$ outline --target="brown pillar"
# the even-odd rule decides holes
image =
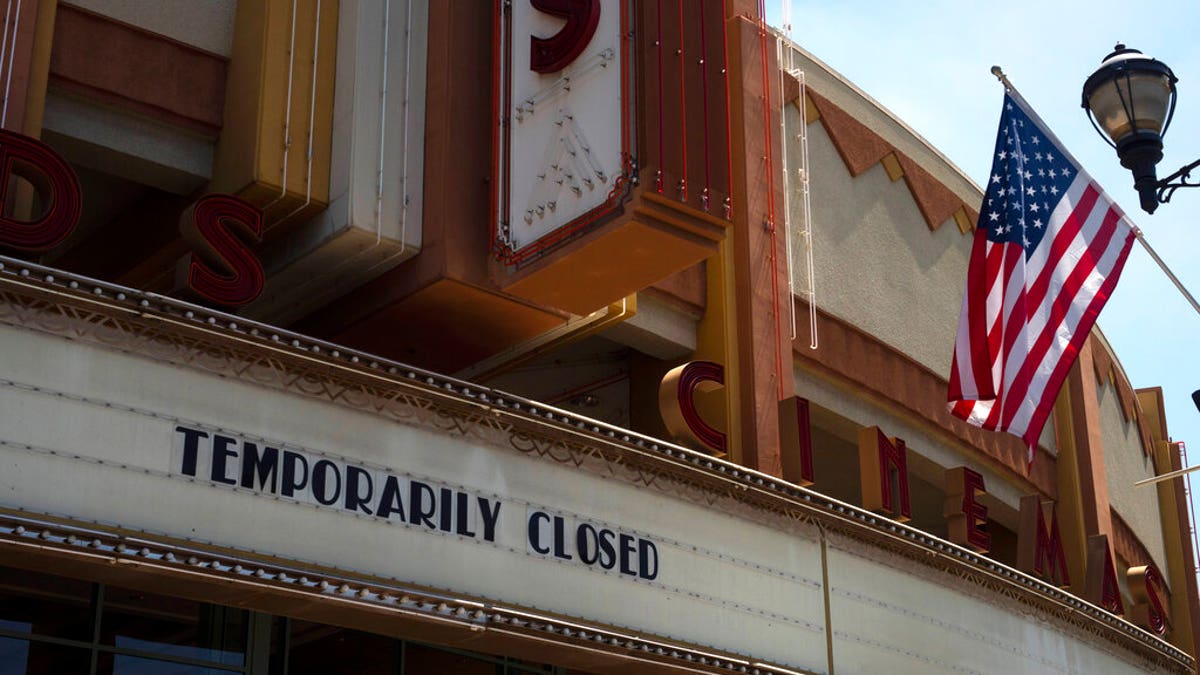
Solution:
[[[784,333],[789,302],[786,274],[786,241],[783,230],[783,182],[780,167],[780,118],[782,94],[778,89],[778,69],[775,36],[760,34],[756,5],[740,0],[728,4],[727,31],[730,119],[733,163],[732,230],[738,341],[736,355],[738,378],[736,389],[741,427],[737,444],[743,464],[774,475],[782,475],[780,444],[778,402],[793,395],[790,329]]]

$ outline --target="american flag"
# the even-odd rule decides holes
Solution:
[[[1040,434],[1066,376],[1099,313],[1114,288],[1136,233],[1122,212],[1063,148],[1018,93],[1011,90],[1005,97],[993,163],[971,253],[947,396],[951,413],[981,428],[1009,432],[1022,438],[1029,449],[1027,461],[1031,464]]]

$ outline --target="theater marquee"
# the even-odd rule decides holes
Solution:
[[[826,673],[831,659],[848,672],[942,672],[969,667],[980,672],[1124,672],[1182,656],[1144,631],[1035,579],[899,523],[706,456],[479,387],[389,364],[367,363],[294,334],[257,334],[240,320],[137,291],[83,282],[6,260],[0,281],[0,512],[53,519],[57,523],[130,534],[151,552],[162,543],[232,559],[265,556],[297,576],[327,570],[555,616],[678,644],[749,656],[787,668]],[[113,561],[86,540],[63,541],[59,546],[105,567]],[[260,584],[252,569],[230,565],[230,583]],[[1131,579],[1143,593],[1155,585],[1154,573],[1146,570]],[[935,654],[914,651],[912,645],[941,645]],[[1098,643],[1096,630],[1116,642]]]

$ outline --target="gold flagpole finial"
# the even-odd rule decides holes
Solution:
[[[1000,66],[996,65],[993,65],[990,70],[993,75],[1005,86],[1006,90],[1013,91],[1015,90]]]

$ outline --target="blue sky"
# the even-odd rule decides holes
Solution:
[[[1179,100],[1174,121],[1166,136],[1161,178],[1200,156],[1200,2],[1057,2],[1014,0],[1002,3],[936,0],[913,2],[790,0],[791,36],[798,44],[860,87],[907,123],[981,186],[990,170],[1003,90],[988,69],[997,64],[1086,170],[1115,198],[1193,295],[1200,296],[1200,188],[1181,190],[1152,216],[1140,210],[1130,174],[1120,166],[1114,151],[1095,133],[1080,104],[1082,84],[1118,41],[1167,63],[1178,77]],[[1098,320],[1135,388],[1162,386],[1171,437],[1189,444],[1191,463],[1200,463],[1200,416],[1189,395],[1200,386],[1200,317],[1137,243],[1117,288]],[[785,0],[768,0],[768,22],[781,27]],[[1192,483],[1200,491],[1199,471]]]

